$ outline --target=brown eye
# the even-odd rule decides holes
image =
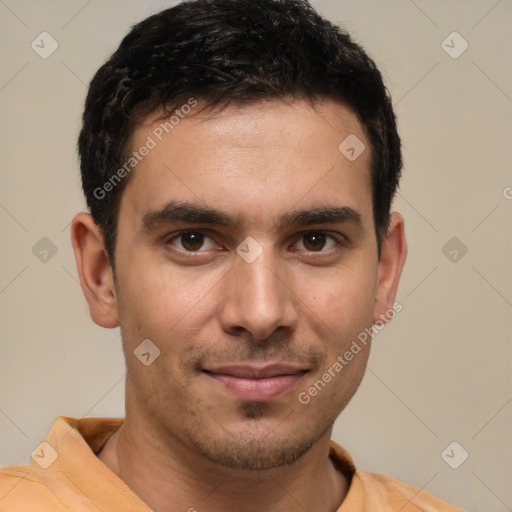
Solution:
[[[182,245],[186,250],[195,251],[200,249],[204,242],[204,235],[197,233],[186,233],[181,235],[181,239]]]
[[[205,249],[204,245],[208,245],[208,240],[211,246],[213,242],[209,237],[199,232],[188,231],[190,232],[183,232],[171,239],[170,243],[179,249],[183,251],[190,252],[198,252],[201,248]]]
[[[309,232],[302,236],[298,243],[298,250],[304,250],[310,252],[314,252],[321,253],[326,252],[340,245],[340,241],[339,243],[334,236],[327,234],[323,232]]]
[[[321,250],[325,247],[326,241],[326,236],[322,233],[309,233],[304,235],[303,239],[305,248],[310,251],[317,251]]]

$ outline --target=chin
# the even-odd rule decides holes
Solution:
[[[257,418],[261,411],[260,404],[250,404],[247,408],[247,419],[238,431],[230,431],[221,427],[221,435],[208,437],[204,429],[195,432],[189,431],[190,440],[193,446],[193,450],[215,464],[231,469],[250,471],[258,471],[269,470],[293,464],[306,454],[327,430],[332,427],[332,421],[327,428],[316,427],[303,425],[303,429],[295,426],[292,431],[272,422],[263,422]]]

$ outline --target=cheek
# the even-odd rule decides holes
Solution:
[[[302,289],[300,293],[306,306],[305,312],[319,326],[323,325],[329,336],[341,336],[342,340],[349,336],[354,336],[372,324],[375,305],[375,294],[376,272],[370,271],[368,266],[358,263],[319,278],[302,279]]]
[[[117,300],[120,322],[134,342],[138,339],[150,338],[158,341],[164,346],[168,346],[170,341],[192,323],[199,324],[202,317],[207,314],[206,309],[208,298],[218,279],[208,276],[202,275],[186,270],[177,271],[164,264],[159,265],[152,262],[141,263],[126,265],[131,271],[120,274],[120,288]]]

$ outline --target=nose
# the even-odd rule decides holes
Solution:
[[[272,334],[279,330],[284,332],[296,330],[298,316],[297,308],[299,300],[294,291],[294,281],[292,273],[286,267],[285,263],[280,261],[271,248],[265,248],[259,257],[249,263],[236,254],[232,270],[227,274],[223,286],[223,299],[220,306],[219,313],[220,322],[224,331],[232,335],[238,335],[249,332],[252,338],[256,341],[263,342],[271,338]]]

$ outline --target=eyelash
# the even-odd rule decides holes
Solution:
[[[325,236],[327,240],[328,238],[335,242],[336,246],[326,250],[312,251],[305,249],[306,253],[314,255],[328,253],[332,252],[334,250],[338,250],[342,247],[347,245],[347,241],[343,235],[339,234],[339,238],[328,232],[320,230],[318,231],[308,231],[301,233],[297,241],[294,245],[299,242],[303,242],[305,236],[314,234],[318,235],[319,234]],[[175,245],[171,242],[175,240],[180,240],[184,235],[193,234],[201,235],[207,239],[213,241],[213,238],[209,236],[205,233],[199,230],[188,230],[178,232],[167,238],[166,244],[171,245]],[[174,246],[180,253],[191,254],[204,255],[206,251],[191,251],[184,248],[181,249]]]

